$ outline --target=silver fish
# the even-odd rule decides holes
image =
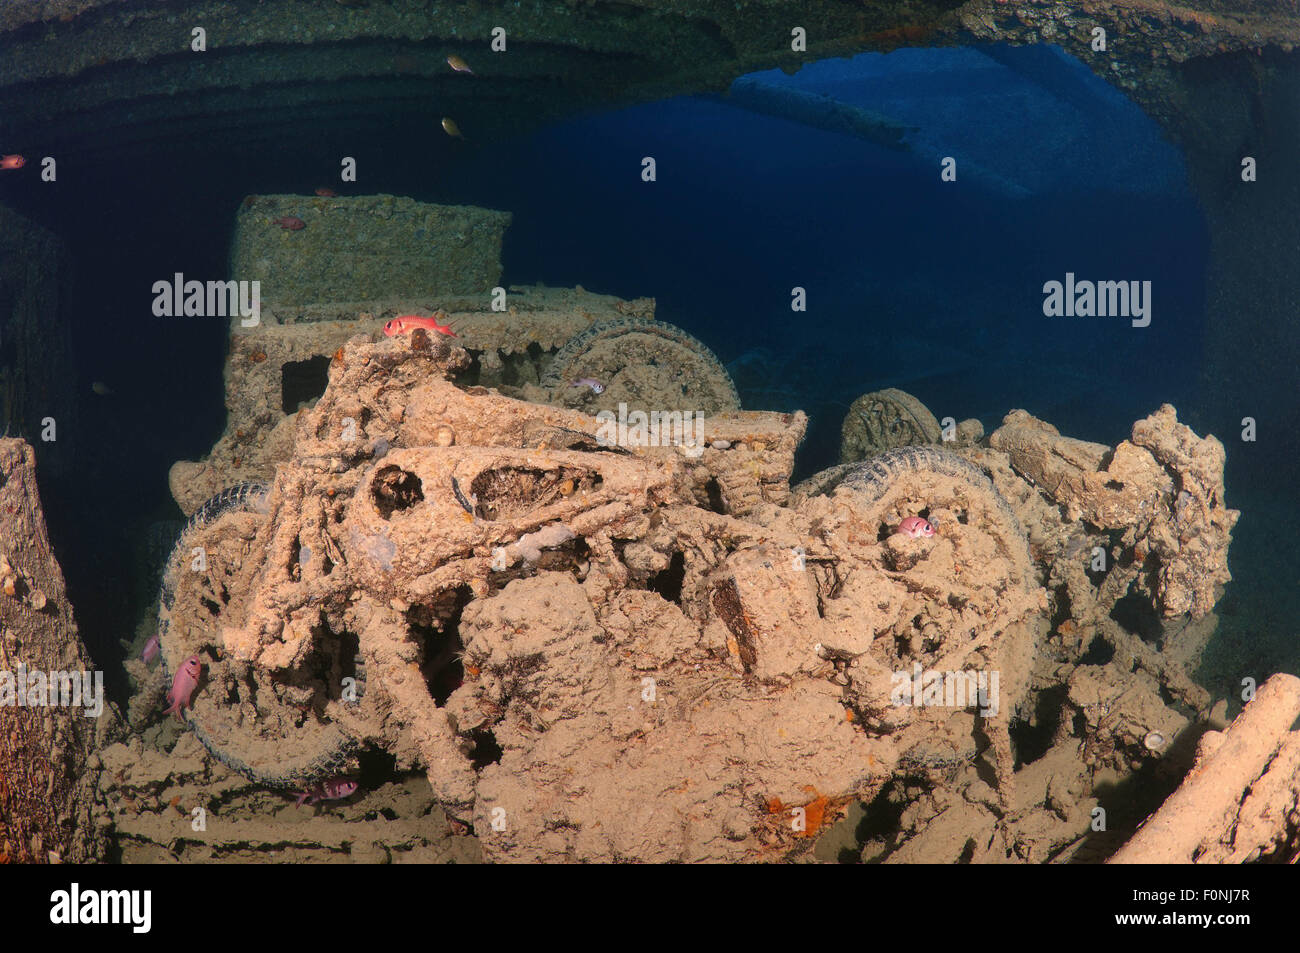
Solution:
[[[597,395],[602,394],[605,389],[605,385],[593,378],[580,378],[572,381],[570,387],[580,387],[584,386],[589,387],[592,392]]]

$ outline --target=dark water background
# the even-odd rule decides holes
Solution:
[[[225,123],[211,134],[127,148],[99,141],[61,158],[57,186],[6,187],[4,200],[68,242],[73,277],[65,320],[75,327],[79,393],[85,395],[75,474],[41,479],[49,520],[82,630],[100,665],[111,671],[142,610],[134,543],[152,522],[180,518],[166,486],[169,465],[206,454],[223,428],[224,319],[153,317],[151,284],[178,271],[200,280],[225,277],[236,205],[248,193],[301,193],[331,184],[344,195],[383,192],[448,204],[469,203],[513,212],[504,248],[505,284],[573,285],[627,297],[654,296],[660,317],[703,339],[732,370],[747,408],[808,411],[812,421],[796,477],[837,462],[840,423],[851,400],[868,391],[899,385],[942,417],[979,417],[990,433],[1010,408],[1027,408],[1072,436],[1112,444],[1128,436],[1132,422],[1169,401],[1198,433],[1215,432],[1229,445],[1229,504],[1246,509],[1232,550],[1236,582],[1224,607],[1236,618],[1219,641],[1271,668],[1295,664],[1284,646],[1261,649],[1250,632],[1294,619],[1296,532],[1278,541],[1278,519],[1297,520],[1288,492],[1296,464],[1235,440],[1243,410],[1202,402],[1207,231],[1176,152],[1119,93],[1026,50],[1024,69],[971,72],[969,60],[945,61],[941,51],[914,51],[830,66],[817,87],[824,95],[894,97],[884,104],[905,113],[919,97],[951,107],[927,112],[912,152],[893,151],[853,137],[751,111],[721,97],[684,98],[575,119],[507,142],[487,143],[451,141],[428,116],[376,106],[373,124],[336,127],[318,115],[246,142]],[[1068,270],[1082,279],[1152,281],[1152,326],[1136,330],[1123,318],[1046,318],[1042,312],[1044,281],[1063,280]],[[959,151],[958,183],[940,182],[938,151],[947,134],[1027,189],[1016,195],[977,180]],[[337,184],[338,159],[357,157],[359,183]],[[807,289],[808,311],[789,308],[794,286]],[[641,158],[657,161],[657,182],[641,181]],[[90,395],[96,379],[115,390],[109,398]],[[337,268],[348,269],[347,249],[339,248]],[[907,69],[891,80],[890,57]]]

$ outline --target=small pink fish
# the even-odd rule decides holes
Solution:
[[[14,154],[0,156],[0,170],[13,170],[21,168],[25,165],[25,159],[22,155]]]
[[[270,224],[277,225],[286,230],[300,230],[305,228],[306,223],[300,218],[293,216],[283,216],[272,220]]]
[[[156,632],[148,640],[145,645],[141,654],[141,658],[147,666],[158,657],[160,650],[159,636]]]
[[[604,392],[605,386],[599,381],[593,378],[580,378],[571,381],[570,387],[588,387],[593,394],[599,395]]]
[[[910,516],[903,519],[894,532],[913,538],[933,537],[935,530],[931,523],[919,516]]]
[[[339,777],[330,779],[322,783],[311,786],[307,791],[299,792],[297,797],[296,806],[301,806],[305,803],[315,804],[323,800],[340,800],[351,796],[358,788],[357,782],[346,778]]]
[[[202,670],[202,663],[196,654],[188,658],[181,665],[173,679],[172,685],[167,694],[167,701],[171,704],[163,715],[175,714],[184,721],[181,711],[183,707],[190,706],[192,694],[197,686]]]

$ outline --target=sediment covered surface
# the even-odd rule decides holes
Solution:
[[[1142,817],[1119,815],[1108,841],[1090,828],[1101,789],[1144,772],[1172,791],[1190,739],[1224,711],[1187,674],[1214,621],[1215,582],[1206,568],[1223,564],[1235,512],[1222,508],[1222,451],[1163,409],[1135,425],[1131,446],[1075,449],[1047,425],[1016,411],[989,444],[902,446],[835,469],[792,493],[788,483],[804,415],[718,410],[693,431],[647,428],[611,441],[594,414],[458,381],[476,357],[451,339],[351,337],[330,361],[325,395],[292,419],[291,444],[269,480],[198,510],[170,563],[164,595],[163,665],[197,654],[205,674],[184,721],[158,721],[154,702],[132,708],[141,735],[104,753],[118,769],[100,790],[137,857],[305,857],[688,861],[792,859],[843,839],[836,818],[893,814],[888,831],[852,846],[864,859],[1030,861],[1106,856]],[[362,785],[346,799],[296,808],[288,796],[344,776]],[[167,680],[137,661],[138,697],[157,699]],[[208,837],[183,837],[196,805],[208,811]],[[934,534],[912,538],[895,530],[913,515],[929,520]],[[162,777],[176,757],[186,766],[180,785]],[[1125,599],[1141,625],[1113,611]],[[1046,460],[1070,465],[1050,480]],[[1191,575],[1168,568],[1195,559]]]

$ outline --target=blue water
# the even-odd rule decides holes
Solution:
[[[1010,407],[1025,407],[1078,437],[1113,443],[1164,400],[1192,411],[1202,356],[1207,233],[1179,154],[1137,108],[1080,65],[1054,54],[1074,100],[1080,85],[1093,97],[1083,110],[973,50],[927,50],[867,55],[809,66],[791,78],[777,71],[738,81],[805,85],[817,94],[880,93],[878,78],[893,59],[913,78],[920,62],[934,61],[923,90],[905,84],[877,102],[917,127],[907,152],[735,106],[724,99],[684,98],[566,122],[468,169],[466,191],[476,201],[512,209],[516,219],[506,238],[506,267],[512,281],[572,284],[627,296],[654,295],[660,318],[692,330],[734,368],[747,407],[809,410],[814,417],[800,472],[836,462],[839,423],[849,402],[866,391],[898,385],[918,396],[941,416],[980,417],[990,432]],[[1045,318],[1042,311],[1044,281],[1064,281],[1067,271],[1081,279],[1150,280],[1153,288],[1153,321],[1141,330],[1120,318]],[[1000,93],[1022,125],[992,133],[989,112]],[[981,61],[980,111],[955,109],[968,94],[972,59]],[[958,158],[958,182],[941,182],[938,160],[946,154]],[[640,180],[641,158],[656,158],[658,181]],[[807,290],[808,311],[791,311],[793,287]],[[966,166],[1003,169],[996,182],[984,171],[966,176]],[[1035,102],[1038,125],[1025,120]]]

